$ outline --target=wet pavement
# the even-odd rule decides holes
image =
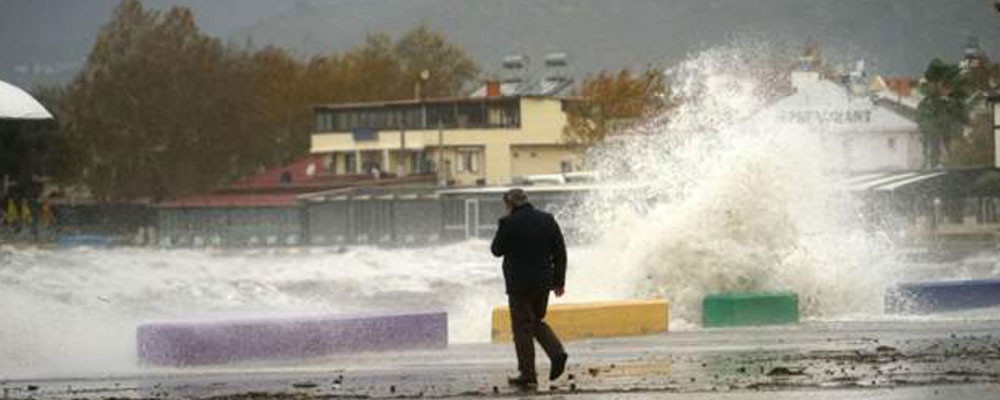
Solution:
[[[194,369],[170,369],[148,368],[106,376],[9,380],[0,382],[4,399],[107,399],[111,398],[258,399],[417,398],[507,398],[630,399],[660,398],[727,399],[801,398],[805,395],[820,399],[866,398],[889,399],[951,398],[1000,399],[1000,319],[994,320],[833,322],[810,322],[789,326],[698,330],[643,337],[580,341],[567,344],[571,357],[566,375],[553,384],[542,379],[537,392],[516,391],[506,385],[506,375],[514,373],[515,362],[511,345],[473,344],[452,345],[447,350],[345,355],[292,363],[247,365]],[[547,362],[539,351],[540,378],[547,374]]]

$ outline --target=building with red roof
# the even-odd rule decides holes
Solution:
[[[160,233],[160,243],[164,245],[196,246],[217,245],[293,245],[306,243],[306,211],[299,197],[310,193],[335,191],[353,188],[419,185],[433,185],[434,175],[419,175],[397,176],[390,174],[376,176],[372,174],[338,175],[329,172],[329,158],[321,155],[310,155],[287,165],[276,167],[205,193],[194,194],[156,204]]]
[[[371,174],[339,175],[331,173],[329,167],[329,158],[322,155],[309,155],[290,164],[273,168],[228,185],[220,187],[207,193],[191,195],[159,203],[157,208],[249,207],[287,207],[297,205],[299,195],[318,192],[356,187],[374,187],[404,185],[425,183],[432,184],[435,176],[429,174],[401,176],[390,174],[376,176]]]

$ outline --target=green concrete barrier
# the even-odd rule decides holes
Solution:
[[[728,292],[707,295],[703,300],[703,327],[712,327],[783,324],[798,322],[799,318],[798,303],[799,305],[797,293],[789,292]]]

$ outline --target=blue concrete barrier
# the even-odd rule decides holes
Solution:
[[[887,313],[899,313],[918,314],[969,309],[996,306],[1000,306],[1000,280],[964,280],[960,281],[944,281],[909,283],[901,284],[887,292],[885,299],[885,308]]]
[[[111,236],[101,235],[84,235],[60,235],[57,240],[57,245],[60,247],[78,247],[82,246],[97,247],[109,247],[114,245],[114,240]]]
[[[143,324],[137,328],[138,355],[141,362],[148,364],[176,366],[218,364],[254,360],[281,360],[317,357],[338,353],[439,348],[447,347],[447,314],[443,312],[423,312],[417,313],[258,319],[199,322],[176,322]]]

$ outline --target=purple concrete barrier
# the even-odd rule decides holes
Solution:
[[[237,320],[198,322],[175,322],[142,324],[137,329],[138,359],[147,364],[178,366],[215,364],[254,360],[272,360],[316,357],[337,353],[435,348],[447,347],[447,314],[443,312],[331,316]]]

